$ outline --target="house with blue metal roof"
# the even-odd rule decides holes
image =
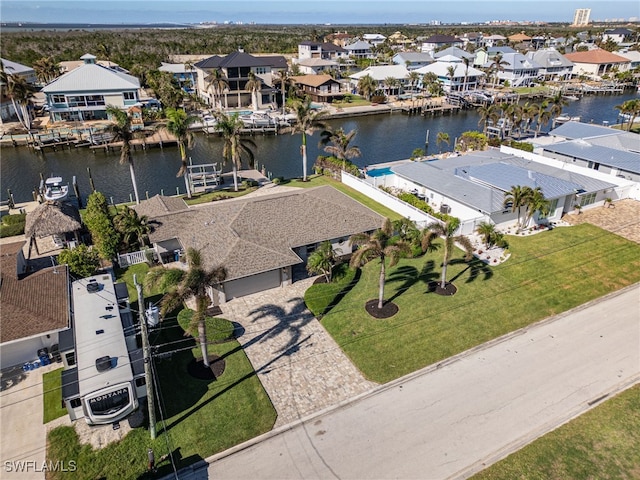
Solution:
[[[568,122],[548,133],[558,141],[542,147],[542,155],[575,165],[588,168],[620,178],[640,182],[640,140],[637,134],[632,133],[606,127],[575,122]]]
[[[434,210],[458,217],[461,221],[461,234],[472,234],[480,222],[490,222],[501,228],[512,226],[517,222],[517,213],[504,203],[506,193],[515,186],[539,188],[550,204],[550,213],[545,216],[537,212],[530,221],[532,225],[557,221],[566,213],[573,211],[576,204],[586,207],[602,203],[617,186],[614,182],[605,181],[600,176],[596,178],[535,161],[536,154],[521,156],[493,149],[485,151],[474,152],[438,160],[402,163],[391,167],[392,175],[384,180],[386,186],[392,186],[401,190],[414,192],[429,203]]]

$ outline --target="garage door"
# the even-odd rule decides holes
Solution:
[[[224,284],[225,295],[227,301],[239,297],[262,291],[268,289],[278,287],[280,286],[280,270],[273,270],[268,272],[230,281]]]

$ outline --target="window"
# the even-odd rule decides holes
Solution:
[[[266,74],[267,72],[267,67],[256,67],[254,73],[257,74]]]
[[[556,199],[550,200],[549,203],[549,215],[544,215],[542,212],[538,211],[538,219],[543,219],[548,217],[546,216],[550,215],[553,216],[557,207],[558,201],[557,197]]]
[[[581,207],[595,203],[596,194],[595,192],[584,195],[582,197],[581,195],[579,204]]]
[[[135,383],[136,387],[140,387],[145,385],[146,384],[146,380],[145,377],[139,377],[135,379]]]
[[[75,356],[75,352],[70,352],[65,355],[67,365],[71,366],[76,364]]]
[[[125,100],[135,100],[135,92],[123,92],[124,101]]]
[[[71,107],[75,107],[86,106],[86,100],[84,96],[70,96],[68,99],[68,105]]]
[[[66,100],[64,95],[52,95],[51,97],[52,103],[66,103]]]
[[[115,391],[111,391],[88,399],[88,404],[92,413],[95,415],[111,415],[123,409],[129,404],[130,400],[129,390],[126,386]]]
[[[69,401],[71,408],[78,408],[81,406],[81,402],[80,398],[74,398]]]

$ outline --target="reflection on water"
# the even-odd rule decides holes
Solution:
[[[1,154],[1,197],[5,197],[8,187],[13,192],[17,202],[32,200],[31,192],[38,186],[41,172],[45,177],[52,173],[69,182],[76,175],[82,196],[89,194],[88,166],[91,172],[96,188],[116,202],[127,201],[132,191],[128,165],[119,165],[119,155],[81,148],[38,154],[25,147],[3,147]],[[424,148],[428,133],[429,138],[428,153],[450,150],[455,139],[466,131],[479,129],[479,116],[474,110],[441,117],[408,116],[398,113],[334,120],[327,122],[336,128],[341,126],[347,131],[355,128],[358,132],[353,143],[361,149],[362,156],[353,160],[355,164],[362,166],[408,158],[416,148]],[[180,164],[180,157],[177,147],[167,147],[134,152],[134,159],[139,192],[143,199],[146,191],[150,196],[163,192],[168,195],[175,194],[177,188],[184,194],[184,180],[175,176]],[[267,136],[257,135],[251,138],[257,143],[256,164],[274,176],[295,177],[303,175],[299,135],[281,134]],[[608,95],[588,96],[565,107],[564,112],[571,116],[580,116],[584,122],[600,124],[605,121],[615,125],[619,113],[614,107],[632,98],[637,98],[636,92],[623,95]],[[196,145],[189,153],[193,163],[206,163],[221,162],[221,139],[214,135],[198,134]],[[320,134],[316,133],[308,139],[309,172],[316,157],[324,152],[317,146]],[[438,132],[448,133],[452,145],[435,145]]]

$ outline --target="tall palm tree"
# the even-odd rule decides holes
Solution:
[[[640,115],[640,99],[633,99],[625,101],[623,104],[614,107],[619,110],[620,114],[628,115],[629,121],[627,127],[627,131],[630,131],[634,123],[637,116]]]
[[[468,72],[469,66],[472,60],[471,58],[467,57],[463,57],[462,59],[463,63],[465,66],[465,71],[463,85],[463,89],[464,91],[468,90],[467,79],[468,81]]]
[[[394,77],[386,77],[384,81],[385,86],[387,91],[387,96],[390,96],[393,92],[399,85],[399,83],[400,83],[398,79]]]
[[[536,132],[535,136],[537,137],[540,134],[541,130],[544,125],[548,124],[552,116],[551,111],[547,109],[547,105],[544,101],[538,113],[537,120]]]
[[[339,129],[335,131],[328,129],[321,132],[321,136],[320,145],[324,146],[324,151],[343,161],[343,170],[346,170],[346,161],[361,156],[361,152],[358,146],[350,146],[350,144],[357,133],[358,132],[354,129],[347,133],[346,134],[341,126]]]
[[[511,212],[517,212],[517,227],[521,228],[521,208],[529,203],[531,188],[526,186],[524,187],[517,185],[513,185],[509,191],[505,192],[504,200],[503,203],[504,207],[508,207],[511,208]]]
[[[414,70],[413,70],[411,71],[410,71],[407,78],[411,87],[411,98],[410,98],[413,104],[413,97],[415,89],[415,86],[419,83],[420,79],[420,74]]]
[[[251,105],[253,110],[257,110],[259,106],[258,99],[258,95],[262,88],[262,81],[254,72],[249,72],[249,79],[245,86],[245,90],[249,91],[251,95]]]
[[[222,266],[216,266],[207,270],[204,264],[200,250],[189,247],[186,254],[188,270],[176,269],[167,269],[161,266],[152,268],[145,278],[145,287],[150,288],[159,286],[166,291],[160,303],[161,312],[163,316],[177,308],[192,297],[195,299],[196,309],[191,321],[192,328],[197,326],[199,340],[203,362],[206,367],[210,366],[207,350],[206,320],[206,309],[211,302],[207,291],[210,286],[219,284],[225,280],[227,275],[226,268]]]
[[[242,168],[242,158],[247,157],[251,165],[254,159],[254,151],[258,147],[251,139],[241,136],[241,131],[244,127],[244,124],[237,114],[228,114],[222,111],[216,113],[217,127],[223,139],[223,156],[225,163],[231,163],[232,167],[234,183],[234,190],[238,191],[237,171]]]
[[[292,130],[292,134],[300,133],[302,137],[301,151],[303,166],[303,181],[307,181],[307,135],[312,135],[316,129],[326,129],[323,120],[324,112],[318,111],[312,108],[310,98],[308,96],[302,100],[297,101],[292,104],[296,115],[297,121],[294,125]]]
[[[276,72],[275,83],[279,83],[281,89],[282,105],[282,114],[284,115],[286,112],[286,94],[287,88],[292,84],[292,80],[287,69]]]
[[[450,138],[448,133],[444,132],[438,132],[436,139],[436,143],[439,148],[441,144],[442,143],[446,143],[448,147],[450,143]],[[441,149],[440,148],[440,153],[442,153]]]
[[[228,82],[221,70],[218,68],[212,71],[205,79],[207,91],[212,91],[213,96],[214,107],[222,109],[222,95],[229,87]]]
[[[453,250],[454,244],[457,243],[462,246],[465,251],[465,260],[470,260],[473,252],[473,247],[470,240],[464,235],[454,235],[459,225],[459,221],[455,218],[446,222],[433,222],[427,226],[422,242],[423,250],[426,250],[432,243],[435,238],[439,237],[443,237],[444,243],[443,253],[442,272],[440,286],[443,290],[446,286],[446,279],[447,267],[450,261]]]
[[[384,291],[386,276],[386,260],[389,259],[389,267],[395,266],[401,257],[410,254],[410,249],[409,244],[405,241],[391,242],[393,231],[392,222],[387,218],[381,228],[370,234],[365,233],[355,234],[351,236],[349,241],[352,246],[358,247],[351,257],[350,266],[357,267],[376,258],[380,259],[379,291],[378,298],[378,309],[382,309],[384,304]]]
[[[146,243],[146,237],[150,231],[150,226],[146,215],[139,216],[135,210],[127,206],[123,206],[122,208],[118,208],[116,214],[113,219],[114,228],[120,233],[123,243],[129,247],[133,247],[142,248]]]
[[[190,130],[190,126],[199,119],[194,116],[189,116],[184,110],[180,109],[168,108],[165,113],[167,121],[162,127],[176,138],[181,156],[181,166],[176,175],[176,177],[184,176],[187,195],[190,199],[191,195],[187,173],[188,168],[187,159],[187,150],[192,148],[195,138],[193,134]]]
[[[447,68],[447,76],[449,79],[449,92],[453,92],[453,81],[455,77],[455,70],[456,70],[455,66],[451,65],[450,64]]]
[[[563,107],[568,105],[568,101],[562,96],[562,91],[558,91],[550,98],[549,102],[550,108],[549,108],[552,118],[555,118],[561,115],[563,110]]]
[[[122,142],[120,153],[120,164],[128,163],[136,204],[140,203],[135,173],[134,164],[131,148],[131,142],[134,138],[135,134],[131,127],[131,120],[128,114],[115,106],[109,105],[106,109],[107,115],[112,119],[113,123],[108,128],[111,133],[114,134],[114,138]]]
[[[490,104],[479,107],[477,111],[479,113],[480,117],[478,124],[483,126],[483,133],[486,134],[489,123],[495,124],[499,118],[499,112],[498,114],[499,107],[495,104]]]
[[[495,72],[494,81],[494,86],[498,85],[499,79],[499,72],[505,71],[504,67],[508,62],[503,59],[503,54],[499,53],[495,55],[495,56],[490,66],[490,71]]]
[[[3,85],[7,96],[10,98],[19,123],[27,130],[31,130],[31,117],[30,108],[35,92],[35,88],[24,77],[8,73],[4,69],[4,64],[0,72],[0,81]]]
[[[522,115],[525,123],[524,126],[525,133],[530,131],[531,125],[538,115],[540,110],[540,105],[536,103],[530,104],[528,101],[522,108]]]
[[[357,88],[359,93],[363,96],[369,101],[373,95],[376,91],[378,87],[377,82],[369,75],[365,75],[358,80]]]

